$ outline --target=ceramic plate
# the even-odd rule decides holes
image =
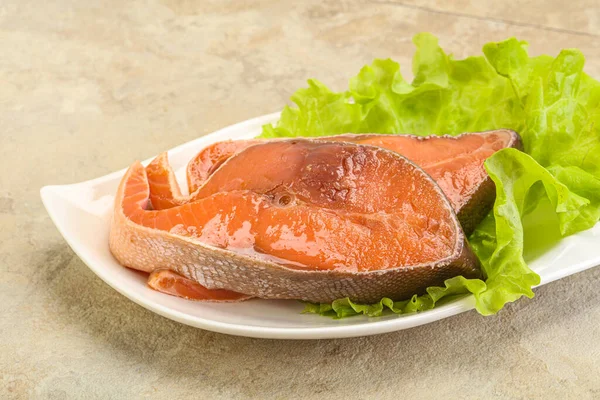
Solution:
[[[253,300],[236,304],[217,304],[194,302],[159,293],[148,288],[143,275],[122,267],[111,255],[108,245],[109,226],[115,192],[125,169],[100,178],[76,184],[44,187],[41,191],[42,200],[55,225],[76,254],[104,281],[126,297],[152,311],[173,320],[199,328],[229,334],[263,338],[302,339],[339,338],[379,334],[419,326],[473,309],[474,305],[473,297],[469,296],[429,311],[407,315],[389,315],[378,318],[358,317],[336,320],[316,315],[300,314],[303,307],[298,301]],[[600,252],[598,246],[600,235],[600,223],[595,228],[561,240],[538,256],[529,261],[532,268],[539,273],[544,284],[600,264]],[[280,114],[276,113],[253,119],[237,124],[177,147],[169,151],[169,159],[179,178],[183,183],[187,163],[200,149],[209,144],[220,140],[252,138],[261,133],[261,125],[276,121]]]

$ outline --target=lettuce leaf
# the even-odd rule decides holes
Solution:
[[[514,301],[523,295],[533,297],[532,287],[540,283],[540,277],[528,267],[523,258],[524,244],[524,228],[522,218],[536,208],[545,195],[548,198],[562,226],[574,215],[581,215],[581,210],[590,204],[589,200],[572,192],[549,172],[541,166],[530,156],[515,149],[506,149],[497,153],[485,162],[486,169],[496,186],[496,199],[493,211],[476,230],[470,239],[471,245],[482,262],[486,278],[486,290],[476,295],[477,310],[484,315],[493,314],[499,310],[508,302]],[[543,236],[544,232],[537,233]]]
[[[472,57],[462,60],[455,60],[443,52],[434,36],[427,34],[419,34],[414,39],[417,49],[413,62],[413,73],[415,77],[412,83],[406,82],[401,74],[399,64],[389,59],[377,60],[361,69],[358,75],[350,79],[349,90],[339,93],[333,93],[323,84],[315,80],[308,80],[309,88],[298,90],[291,98],[297,107],[286,106],[276,126],[268,125],[264,127],[262,137],[324,136],[351,132],[406,133],[426,135],[435,134],[458,134],[463,132],[493,129],[499,126],[518,130],[522,128],[524,111],[508,80],[499,75],[484,57]]]
[[[526,232],[534,230],[537,244],[555,240],[553,233],[564,236],[592,227],[600,217],[600,83],[583,72],[584,55],[577,49],[562,50],[557,57],[528,55],[526,42],[513,38],[483,46],[484,55],[457,60],[442,50],[433,34],[421,33],[413,38],[416,49],[412,65],[414,79],[409,83],[402,76],[399,64],[389,59],[377,60],[361,69],[350,81],[348,90],[336,94],[316,80],[310,80],[308,88],[298,90],[292,97],[295,107],[286,106],[277,125],[264,126],[262,137],[320,136],[352,132],[407,133],[420,135],[449,134],[503,128],[519,131],[524,143],[525,153],[512,149],[506,149],[496,153],[485,162],[485,167],[496,186],[497,195],[493,210],[470,237],[470,243],[483,265],[486,281],[456,277],[446,281],[444,287],[429,287],[426,294],[395,302],[386,298],[374,304],[356,304],[346,298],[337,300],[330,304],[306,304],[305,311],[340,318],[355,315],[379,316],[386,312],[405,313],[431,309],[442,302],[470,293],[474,295],[477,310],[484,315],[493,314],[522,296],[533,297],[532,288],[540,282],[539,276],[527,266],[524,255],[528,250]],[[539,229],[540,218],[545,221],[547,229]],[[543,208],[541,215],[535,211]]]

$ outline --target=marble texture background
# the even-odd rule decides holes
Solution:
[[[428,30],[440,36],[442,45],[459,57],[477,53],[485,42],[515,35],[530,42],[530,52],[556,54],[560,48],[579,47],[588,56],[587,72],[600,77],[600,6],[597,0],[558,0],[496,1],[490,0],[278,1],[272,0],[226,1],[159,0],[53,1],[2,0],[0,4],[0,185],[0,398],[22,399],[107,398],[300,399],[495,398],[523,399],[540,398],[600,398],[600,267],[539,288],[535,300],[522,300],[488,319],[472,312],[415,329],[371,337],[340,340],[300,341],[258,340],[217,334],[184,326],[153,314],[130,302],[98,279],[69,249],[43,209],[38,193],[40,186],[86,180],[125,167],[134,159],[141,159],[233,123],[278,110],[307,78],[316,77],[338,89],[364,64],[376,57],[393,57],[401,62],[409,76],[412,34]]]

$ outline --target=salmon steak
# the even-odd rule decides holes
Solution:
[[[466,234],[470,234],[492,208],[495,197],[495,187],[484,168],[484,161],[498,150],[510,147],[521,148],[521,140],[516,132],[504,129],[492,131],[475,133],[467,133],[456,136],[431,136],[425,137],[410,135],[368,134],[349,134],[318,138],[329,141],[345,141],[359,144],[378,146],[397,152],[415,163],[422,168],[436,181],[450,201]],[[151,200],[154,205],[166,208],[188,202],[196,197],[198,188],[230,157],[243,149],[261,142],[260,138],[247,140],[217,142],[203,149],[189,164],[187,170],[188,186],[192,196],[183,196],[175,181],[160,159],[149,167],[149,180],[157,190],[152,190]]]
[[[109,242],[111,252],[122,265],[152,274],[148,285],[159,290],[189,298],[207,296],[211,300],[239,300],[249,296],[270,299],[296,299],[314,302],[327,302],[346,297],[358,302],[375,302],[386,296],[398,301],[423,292],[427,287],[443,284],[444,280],[459,275],[471,278],[481,276],[480,264],[468,245],[451,203],[437,183],[422,169],[396,152],[383,147],[340,141],[296,139],[257,142],[243,148],[223,151],[207,163],[197,158],[193,161],[204,176],[191,196],[181,194],[165,155],[160,156],[146,168],[139,162],[133,164],[123,177],[116,196]],[[170,202],[165,193],[173,195]]]

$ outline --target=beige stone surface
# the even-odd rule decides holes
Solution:
[[[530,27],[553,31],[592,37],[598,37],[598,26],[600,22],[600,15],[597,10],[600,6],[596,0],[582,0],[566,2],[562,0],[530,0],[526,1],[514,0],[492,1],[468,0],[381,0],[398,6],[410,7],[424,11],[440,13],[459,18],[481,19],[503,23],[508,25]]]
[[[375,57],[394,57],[409,74],[413,33],[430,30],[441,37],[441,44],[459,57],[478,52],[484,42],[515,35],[531,42],[531,52],[556,54],[562,47],[580,47],[588,57],[587,71],[600,77],[600,10],[597,1],[408,1],[404,2],[318,1],[208,1],[174,0],[90,1],[62,0],[50,1],[2,0],[0,6],[0,181],[0,398],[197,398],[201,399],[252,398],[412,399],[531,398],[600,398],[600,269],[593,269],[538,289],[536,299],[520,301],[488,319],[472,312],[415,329],[371,337],[341,340],[281,341],[232,337],[187,327],[158,316],[128,301],[98,279],[69,249],[45,213],[37,192],[42,185],[76,182],[102,175],[227,125],[282,108],[292,91],[314,76],[340,89],[357,70]]]

